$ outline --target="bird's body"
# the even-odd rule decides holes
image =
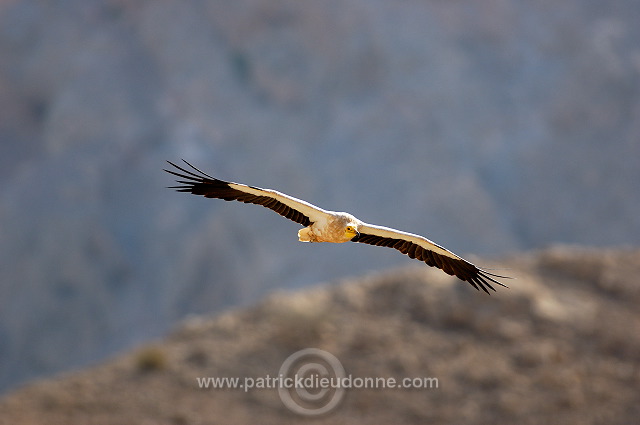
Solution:
[[[351,241],[357,234],[357,229],[365,224],[350,214],[342,212],[329,211],[325,211],[325,213],[310,225],[298,231],[299,240],[303,242],[319,242],[342,243]]]
[[[386,227],[368,224],[345,212],[328,211],[304,201],[274,190],[266,189],[220,180],[206,174],[184,160],[195,172],[188,170],[168,161],[173,166],[180,171],[164,170],[185,180],[178,180],[179,186],[171,187],[180,191],[228,201],[234,200],[246,203],[258,204],[273,210],[279,214],[304,226],[298,233],[299,240],[303,242],[328,242],[333,243],[356,242],[379,246],[384,246],[396,249],[412,258],[418,259],[430,266],[438,267],[448,274],[453,275],[488,293],[487,287],[495,291],[489,282],[507,287],[493,278],[506,278],[488,272],[479,268],[443,247],[421,236]]]

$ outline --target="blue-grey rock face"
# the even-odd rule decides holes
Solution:
[[[620,0],[600,4],[576,0],[559,2],[375,1],[310,2],[261,0],[227,1],[14,1],[0,4],[0,389],[26,378],[90,362],[143,339],[158,336],[186,314],[216,311],[253,300],[278,287],[288,288],[408,263],[409,259],[391,250],[364,246],[299,245],[296,234],[299,227],[262,208],[203,199],[168,191],[173,179],[161,171],[165,160],[183,158],[222,178],[280,190],[330,209],[346,210],[364,220],[425,235],[459,253],[498,254],[559,242],[598,245],[640,243],[640,26],[640,3]]]

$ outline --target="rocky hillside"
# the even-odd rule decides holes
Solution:
[[[570,247],[560,247],[510,258],[503,263],[516,278],[510,287],[488,297],[436,270],[419,267],[399,269],[290,294],[276,294],[252,307],[210,317],[193,317],[182,324],[168,338],[121,355],[102,365],[29,385],[0,399],[0,424],[198,424],[299,423],[306,420],[280,400],[277,389],[200,389],[197,377],[278,377],[284,360],[298,350],[315,346],[337,357],[348,375],[355,377],[437,377],[437,384],[420,389],[348,389],[342,401],[327,414],[308,422],[316,424],[426,423],[613,424],[634,424],[640,414],[640,284],[640,250],[601,250]]]
[[[187,315],[217,312],[255,301],[277,288],[289,289],[410,263],[396,252],[368,247],[300,246],[295,239],[298,226],[262,209],[210,201],[167,191],[173,180],[161,170],[167,160],[185,159],[222,178],[281,190],[329,209],[349,211],[364,220],[425,235],[461,254],[497,255],[562,243],[611,246],[640,244],[640,24],[640,4],[637,0],[529,2],[511,0],[302,1],[298,0],[0,0],[0,392],[29,378],[96,361],[141,341],[160,336]]]

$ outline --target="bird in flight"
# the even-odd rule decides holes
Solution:
[[[299,240],[303,242],[329,242],[333,243],[354,242],[393,248],[432,267],[436,267],[469,283],[477,290],[481,289],[489,295],[488,289],[495,291],[491,283],[507,287],[495,278],[509,278],[489,273],[443,247],[422,236],[385,227],[366,223],[347,213],[325,210],[307,202],[274,190],[266,189],[220,180],[203,172],[185,160],[183,160],[191,170],[186,169],[168,161],[176,170],[163,170],[180,178],[176,181],[180,185],[168,187],[181,192],[186,192],[211,198],[261,205],[305,227],[298,232]]]

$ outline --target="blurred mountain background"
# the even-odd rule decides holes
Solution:
[[[164,335],[173,324],[191,314],[212,313],[253,302],[277,288],[290,289],[410,263],[409,259],[392,250],[363,246],[298,244],[297,225],[261,208],[208,200],[166,190],[173,178],[162,171],[166,160],[185,159],[219,178],[277,189],[329,209],[349,211],[363,220],[422,234],[460,254],[477,253],[487,257],[543,247],[556,242],[596,246],[639,245],[640,234],[640,3],[631,0],[540,2],[448,0],[444,1],[157,0],[4,0],[0,8],[0,391],[29,379],[97,361],[137,343]]]
[[[167,337],[142,345],[95,366],[37,381],[0,398],[0,424],[41,425],[69,425],[170,424],[174,425],[253,424],[258,417],[261,424],[304,423],[305,419],[316,425],[351,424],[497,424],[622,425],[635,424],[640,413],[640,318],[637,307],[640,300],[638,281],[628,278],[640,274],[640,250],[558,246],[507,257],[501,262],[519,277],[516,286],[482,298],[467,286],[451,284],[453,279],[438,270],[416,264],[318,286],[294,293],[275,293],[253,306],[236,309],[217,315],[192,317],[175,327]],[[295,412],[272,385],[259,389],[258,378],[288,376],[281,368],[291,354],[308,347],[316,347],[335,355],[355,384],[357,378],[437,378],[439,385],[420,388],[363,387],[354,385],[346,389],[345,397],[324,416],[310,418]],[[255,388],[202,388],[197,382],[204,377],[248,377],[256,380]],[[326,397],[297,404],[312,410],[327,406],[333,395]],[[320,360],[312,355],[292,368],[305,377],[304,368]],[[336,368],[329,364],[327,376],[336,376]]]

